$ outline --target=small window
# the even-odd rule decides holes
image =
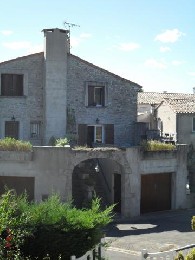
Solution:
[[[15,74],[1,74],[1,95],[4,96],[23,96],[23,75]]]
[[[92,106],[99,107],[105,106],[105,87],[103,86],[90,86],[89,84],[88,89],[88,106]]]
[[[40,129],[41,123],[39,122],[31,122],[30,125],[30,138],[35,139],[39,139],[40,137]]]
[[[5,124],[5,137],[10,137],[15,139],[19,139],[19,121],[6,121]]]
[[[192,122],[192,132],[195,132],[195,117],[193,117]]]

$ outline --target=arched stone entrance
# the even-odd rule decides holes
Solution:
[[[122,200],[121,191],[121,177],[124,173],[123,167],[117,162],[111,159],[105,158],[92,158],[83,161],[76,165],[73,172],[72,177],[72,196],[74,205],[79,208],[90,206],[89,205],[91,201],[94,196],[101,198],[101,203],[102,209],[114,203],[116,204],[115,209],[116,213],[121,213],[121,204]]]

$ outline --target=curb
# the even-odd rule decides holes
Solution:
[[[111,251],[119,252],[131,255],[137,255],[138,256],[139,255],[140,257],[141,253],[141,252],[129,250],[120,248],[112,247],[107,247],[104,249]]]

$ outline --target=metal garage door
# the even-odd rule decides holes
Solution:
[[[141,178],[141,210],[140,208],[141,213],[145,213],[150,212],[167,210],[171,209],[171,175],[170,173],[166,173],[164,174],[156,174],[142,175]]]
[[[22,194],[25,190],[26,191],[28,196],[28,200],[30,201],[34,199],[34,177],[18,177],[4,176],[0,176],[0,194],[3,194],[5,190],[5,186],[6,186],[10,189],[14,189],[18,195]]]

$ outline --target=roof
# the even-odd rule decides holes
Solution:
[[[172,108],[175,113],[195,113],[195,94],[175,93],[167,93],[149,92],[142,92],[138,93],[138,104],[142,104],[159,105],[164,102],[170,106]]]
[[[135,85],[135,86],[140,89],[138,91],[142,89],[142,88],[143,87],[138,84],[122,77],[118,76],[118,75],[111,72],[107,70],[93,64],[87,61],[82,59],[79,57],[72,54],[68,54],[71,56],[86,64],[88,64],[88,65],[98,69],[107,73],[122,81],[124,81],[131,84]],[[42,55],[42,57],[44,53],[42,52],[38,53],[37,53],[24,56],[15,58],[16,59],[12,59],[7,61],[0,62],[0,65],[3,64],[9,63],[15,61],[28,58],[35,55]],[[47,30],[49,29],[44,29]]]
[[[23,60],[28,58],[31,57],[38,55],[43,56],[43,52],[38,52],[40,53],[36,53],[23,56],[19,57],[9,60],[0,62],[0,65],[8,63],[15,61],[22,60],[23,58]]]

